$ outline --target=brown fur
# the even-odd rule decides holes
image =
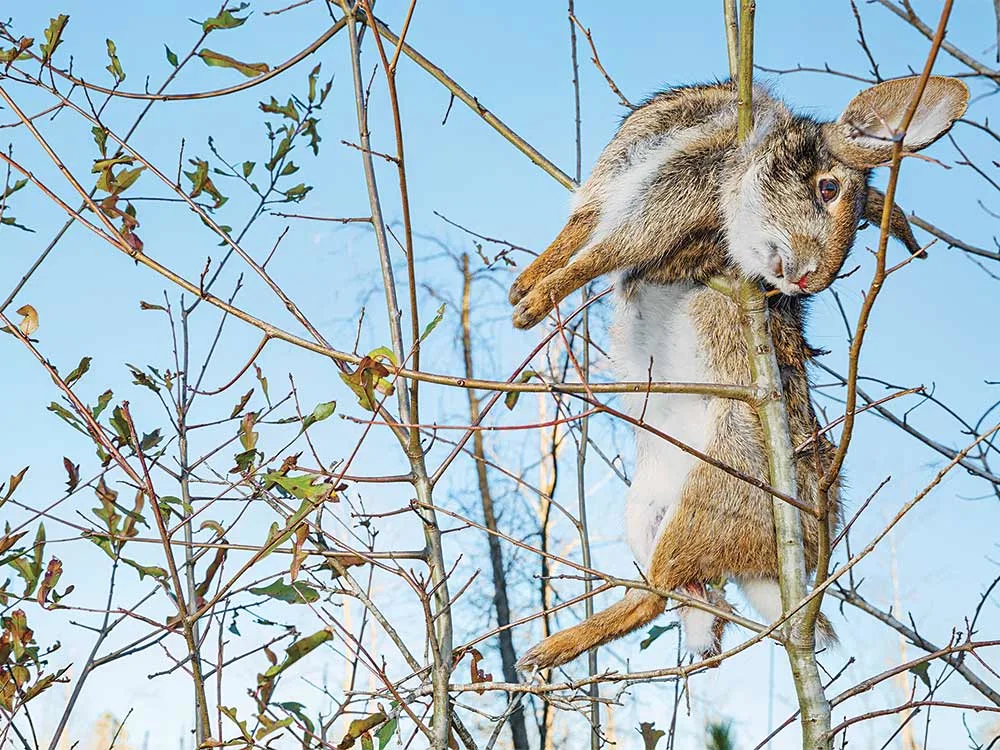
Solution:
[[[659,538],[646,576],[649,584],[665,591],[736,576],[778,578],[771,498],[767,493],[707,463],[699,463],[689,474],[678,508]],[[577,626],[552,635],[523,655],[522,665],[543,668],[559,665],[594,647],[612,641],[652,621],[665,610],[665,599],[650,592],[630,591],[623,600]],[[819,427],[809,396],[806,363],[811,353],[802,333],[802,299],[781,297],[771,299],[771,330],[781,371],[793,445],[811,438]],[[747,345],[740,328],[740,308],[727,297],[706,287],[694,302],[701,325],[699,332],[718,382],[751,385]],[[770,474],[759,421],[749,405],[736,400],[712,399],[712,419],[719,425],[707,453],[725,464],[766,482]],[[820,471],[830,463],[835,446],[821,434],[813,449],[796,458],[798,500],[817,508]],[[820,527],[817,518],[802,514],[803,536],[808,569],[815,570]],[[839,482],[830,491],[832,528],[840,521]],[[819,625],[823,633],[832,637],[832,628],[824,617]]]
[[[776,279],[802,280],[802,292],[813,293],[832,283],[843,264],[860,220],[881,214],[885,196],[868,186],[869,171],[885,144],[857,145],[844,125],[819,124],[794,115],[764,92],[754,92],[754,120],[770,121],[770,127],[751,134],[747,147],[735,145],[735,91],[730,83],[670,91],[656,96],[628,117],[580,190],[575,211],[555,242],[520,275],[511,290],[515,326],[527,328],[539,322],[558,301],[593,278],[613,270],[623,270],[619,293],[628,299],[649,285],[705,280],[728,270],[744,270],[732,251],[726,201],[740,200],[739,181],[746,170],[755,169],[767,219],[786,233],[795,256],[778,264]],[[676,508],[657,539],[646,576],[657,589],[705,592],[704,582],[745,578],[779,578],[771,499],[767,493],[703,461],[688,472]],[[770,330],[780,368],[793,445],[813,439],[809,449],[796,456],[797,499],[812,507],[819,507],[819,481],[832,459],[836,447],[822,434],[809,397],[807,364],[813,353],[803,334],[804,299],[785,295],[769,297]],[[647,624],[664,612],[665,600],[658,594],[632,590],[619,602],[574,627],[552,635],[526,652],[520,663],[523,668],[551,668]],[[738,305],[726,296],[706,287],[696,292],[691,308],[697,340],[714,382],[751,385],[749,358]],[[705,453],[733,468],[766,482],[769,474],[762,429],[751,407],[740,401],[717,398],[710,401],[710,417],[716,429]],[[641,162],[644,139],[663,137],[645,151],[662,158],[643,185],[643,204],[625,210],[627,221],[592,242],[615,183]],[[842,117],[852,123],[862,114],[896,122],[914,90],[912,79],[872,88],[855,99]],[[962,83],[932,77],[921,107],[925,112],[942,102],[949,104],[947,125],[964,110],[966,91]],[[815,571],[821,530],[816,516],[801,515],[806,567]],[[916,243],[901,210],[894,206],[890,231],[915,252]],[[825,203],[817,198],[817,183],[824,176],[839,180],[838,199]],[[841,519],[839,479],[828,493],[831,533]],[[820,615],[818,630],[832,637],[830,622]],[[719,649],[724,622],[717,621],[712,631]],[[704,597],[719,607],[726,603],[707,592]],[[656,150],[676,138],[678,148]],[[924,125],[923,136],[934,136],[933,127]],[[920,148],[932,139],[906,147]]]

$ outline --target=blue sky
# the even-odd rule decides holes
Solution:
[[[459,278],[440,248],[471,252],[470,238],[434,215],[436,211],[483,234],[541,250],[565,221],[568,193],[457,101],[442,126],[450,98],[445,90],[404,57],[398,73],[411,201],[423,282],[455,297]],[[566,172],[574,170],[573,105],[565,5],[420,1],[407,39]],[[864,373],[904,386],[925,385],[969,420],[996,400],[1000,365],[995,328],[998,282],[957,251],[936,246],[929,259],[893,276],[878,301],[862,359]],[[75,226],[16,300],[39,309],[39,347],[65,372],[86,354],[95,360],[80,389],[92,400],[106,387],[131,400],[142,424],[162,422],[155,404],[131,387],[124,363],[170,365],[170,335],[160,316],[138,311],[138,300],[160,301],[166,283]],[[332,216],[368,215],[358,153],[339,142],[357,140],[346,38],[338,37],[307,61],[264,86],[224,99],[158,105],[131,142],[151,160],[173,174],[182,137],[186,154],[206,157],[209,134],[233,162],[258,158],[266,144],[258,101],[301,91],[314,60],[335,80],[325,109],[320,157],[297,154],[303,180],[316,186],[306,202],[290,210]],[[902,604],[932,641],[945,642],[996,574],[998,507],[982,482],[953,473],[892,534]],[[664,86],[723,78],[727,71],[720,4],[636,2],[615,5],[579,0],[576,15],[593,30],[603,63],[633,102]],[[360,305],[367,305],[359,350],[366,351],[387,341],[375,247],[370,232],[356,226],[295,223],[270,269],[338,348],[352,348]],[[115,39],[131,91],[140,89],[147,73],[154,87],[169,71],[163,44],[180,53],[196,39],[197,27],[185,19],[213,15],[210,2],[92,4],[46,0],[16,8],[14,32],[38,37],[52,14],[70,14],[63,55],[72,52],[77,73],[106,84],[105,36]],[[84,477],[97,468],[89,445],[44,409],[58,394],[36,363],[10,339],[4,352],[0,475],[32,465],[19,499],[39,508],[57,497],[63,484],[62,455],[84,463]],[[756,60],[766,67],[823,66],[868,75],[847,1],[758,3]],[[856,526],[856,540],[872,534],[943,465],[941,457],[870,415],[861,419],[848,461],[849,507],[854,507],[888,474],[893,479]],[[945,139],[928,152],[953,168],[908,159],[897,197],[901,205],[973,244],[991,249],[997,223],[975,201],[996,210],[996,199]],[[81,716],[132,708],[133,739],[150,730],[149,748],[176,747],[187,689],[177,676],[148,681],[145,675],[163,667],[162,654],[111,668],[84,693]],[[765,645],[692,682],[692,715],[681,722],[679,747],[691,747],[703,721],[716,715],[733,717],[741,737],[760,738],[766,729],[768,656]],[[210,36],[209,46],[244,60],[279,62],[311,42],[327,24],[319,6],[264,18],[277,4],[257,4],[247,26]],[[146,251],[191,278],[222,252],[193,215],[168,205],[144,202],[140,214]],[[0,232],[0,294],[5,296],[64,219],[37,191],[24,190],[13,199],[11,213],[38,233]],[[481,285],[478,374],[504,379],[540,336],[512,331],[499,275],[495,286]],[[259,360],[273,385],[294,372],[303,403],[337,399],[343,413],[360,413],[329,363],[274,345]],[[837,685],[879,672],[898,660],[898,639],[853,612],[846,620],[827,604],[844,644],[827,665],[836,670],[851,653],[859,658]],[[886,77],[921,66],[928,42],[878,6],[861,5],[866,34]],[[618,530],[625,489],[592,464],[590,507],[597,528],[596,563],[613,573],[633,572]],[[623,111],[593,65],[580,38],[584,172],[613,133]],[[801,112],[832,119],[862,85],[845,79],[803,73],[760,76]],[[94,149],[88,125],[66,112],[38,123],[79,179],[88,180]],[[948,39],[978,55],[992,43],[992,5],[980,0],[957,5]],[[665,688],[636,687],[614,715],[621,747],[637,747],[632,728],[640,720],[664,721]],[[85,540],[59,547],[79,603],[99,595],[105,562]],[[808,329],[812,344],[830,349],[828,364],[844,369],[844,322],[830,293],[816,299]],[[877,234],[861,232],[851,261],[862,269],[836,286],[850,320],[855,318],[873,265],[867,252]],[[258,340],[254,331],[231,323],[207,382],[225,382]],[[12,141],[15,156],[70,200],[72,193],[20,127],[0,132],[0,146]],[[41,636],[63,640],[62,660],[80,660],[92,639],[57,612],[35,625]],[[295,331],[294,322],[260,282],[248,275],[240,303],[259,316]],[[892,602],[888,546],[859,567],[867,596],[885,607]],[[435,371],[459,371],[454,315],[446,318],[423,360]],[[965,438],[955,420],[926,403],[908,418],[944,444],[960,446]],[[404,464],[386,436],[378,434],[355,466],[359,473],[395,473]],[[192,62],[170,91],[197,91],[236,83],[237,74]],[[465,395],[425,388],[425,420],[462,423]],[[530,461],[538,443],[533,432],[489,434],[489,449],[513,460]],[[392,150],[391,123],[379,78],[373,89],[371,121],[375,149]],[[334,457],[357,438],[357,426],[337,419],[319,426],[318,439]],[[268,217],[249,233],[243,245],[258,259],[267,254],[286,221]],[[469,506],[470,466],[459,464],[442,490],[445,502]],[[974,159],[996,158],[995,143],[977,130],[957,128],[959,143]],[[777,651],[775,716],[782,719],[794,704],[783,654]],[[669,650],[642,653],[629,640],[616,650],[642,669],[674,659]],[[368,507],[395,509],[409,500],[400,490],[364,488]],[[938,711],[932,724],[939,742],[963,737],[959,714]],[[392,167],[378,164],[388,220],[400,219]],[[237,227],[251,203],[232,186],[220,219]],[[996,100],[978,83],[969,117],[997,119]],[[122,131],[139,109],[134,102],[113,101],[106,120]],[[627,434],[598,419],[596,433],[628,455]],[[854,712],[887,705],[901,697],[886,690],[855,700]],[[34,93],[11,85],[8,90],[29,113],[51,103]],[[517,411],[495,415],[497,422],[532,421],[535,400],[523,399]],[[886,740],[892,726],[874,723],[851,736],[858,742]],[[413,527],[386,521],[384,539],[413,544]],[[995,637],[1000,620],[993,601],[984,608],[980,637]],[[254,383],[252,376],[206,412],[217,416]],[[451,544],[474,570],[482,540]],[[401,3],[384,2],[377,10],[396,29],[401,19]],[[204,348],[217,317],[203,311],[196,338]],[[123,574],[122,604],[147,591]],[[429,320],[439,303],[422,287],[422,316]],[[412,599],[388,605],[396,617],[412,616]],[[49,537],[73,538],[76,532],[51,521]],[[914,3],[925,19],[937,18],[937,3]],[[251,682],[260,664],[247,665],[232,680]],[[959,64],[942,54],[937,71],[960,72]],[[791,729],[773,747],[795,747]],[[526,500],[507,491],[503,498],[522,509]],[[893,403],[897,414],[918,403],[911,399]],[[517,633],[521,649],[534,639],[526,629]],[[93,500],[79,496],[74,507],[86,512]],[[836,417],[838,405],[822,395],[819,400]],[[220,288],[231,288],[237,271],[234,265]],[[164,194],[145,174],[149,194]],[[575,503],[568,480],[564,500]],[[487,623],[471,622],[466,636]],[[366,71],[377,62],[369,48]]]

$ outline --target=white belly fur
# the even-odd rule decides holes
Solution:
[[[645,381],[649,379],[652,356],[652,381],[714,382],[699,345],[690,310],[691,299],[704,288],[681,282],[673,285],[640,285],[628,302],[619,297],[611,330],[611,354],[618,378],[630,381]],[[698,459],[647,431],[637,428],[635,471],[626,501],[626,523],[627,539],[638,563],[646,570],[658,538],[675,511],[688,476]],[[637,418],[645,407],[644,422],[694,448],[704,451],[712,438],[714,427],[710,420],[708,397],[682,394],[648,394],[625,395],[625,411]]]

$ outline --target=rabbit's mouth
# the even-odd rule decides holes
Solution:
[[[769,283],[784,294],[791,296],[797,296],[809,293],[809,284],[811,280],[811,275],[816,269],[810,264],[801,264],[790,261],[777,243],[771,242],[768,246],[768,255],[766,263],[767,273],[763,275]]]

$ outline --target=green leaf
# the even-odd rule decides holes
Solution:
[[[260,384],[266,400],[267,400],[269,407],[271,404],[268,391],[268,383],[267,379],[263,374],[261,368],[255,364],[255,368],[256,376]]]
[[[181,499],[174,496],[166,496],[160,495],[158,504],[159,510],[165,521],[169,521],[172,513],[176,513],[179,517],[182,510],[185,514],[191,512],[190,506],[185,507]],[[174,505],[177,509],[175,510]]]
[[[125,417],[124,412],[120,406],[116,406],[113,410],[109,423],[115,431],[119,438],[127,444],[131,443],[131,432],[129,424]]]
[[[926,687],[930,689],[932,686],[929,674],[929,662],[922,662],[910,668],[908,671],[913,674],[919,677]]]
[[[69,666],[52,673],[39,678],[31,687],[24,691],[22,704],[32,699],[53,685],[57,682],[64,682],[69,679],[63,676],[69,670]],[[72,588],[73,588],[71,585],[67,591]]]
[[[144,433],[140,441],[140,448],[144,451],[148,451],[154,448],[162,442],[162,437],[160,429],[156,428],[151,433]]]
[[[709,723],[706,728],[706,750],[735,750],[736,744],[733,734],[731,721],[714,721]]]
[[[78,366],[66,376],[65,381],[66,386],[70,387],[78,381],[89,369],[92,359],[91,357],[85,355],[81,360]]]
[[[374,728],[384,723],[386,719],[385,713],[379,712],[362,718],[356,719],[351,721],[343,738],[337,748],[351,748],[355,745],[355,740],[361,740],[363,750],[373,750],[373,744],[369,732]]]
[[[333,495],[334,485],[322,482],[315,484],[319,478],[316,474],[306,474],[295,477],[283,475],[278,472],[270,472],[264,475],[265,488],[269,488],[269,484],[277,485],[288,493],[296,498],[304,500],[314,500]]]
[[[239,415],[243,410],[249,401],[253,394],[254,390],[252,387],[247,393],[243,395],[232,411],[230,417],[232,419]]]
[[[22,596],[26,598],[31,596],[35,589],[42,574],[42,561],[46,537],[44,524],[40,524],[30,551],[32,557],[28,558],[28,550],[8,563],[25,582],[25,589]]]
[[[286,135],[278,143],[270,160],[265,165],[268,171],[273,171],[277,165],[292,149],[292,141],[290,136]]]
[[[665,732],[655,728],[655,722],[641,722],[637,730],[641,735],[643,742],[643,750],[656,750],[656,746],[660,740],[665,736]]]
[[[54,413],[62,419],[68,424],[76,429],[89,436],[89,433],[84,429],[83,424],[77,416],[56,402],[52,402],[46,409]]]
[[[231,10],[227,9],[218,15],[201,22],[202,30],[206,33],[216,30],[222,30],[235,28],[241,26],[248,20],[249,16],[240,18],[233,15],[232,10],[238,11],[247,7],[246,2],[239,7]]]
[[[308,77],[308,93],[307,98],[310,103],[314,102],[316,97],[316,86],[319,72],[321,68],[321,64],[317,64],[310,73]]]
[[[270,735],[279,730],[289,726],[294,722],[294,717],[289,716],[277,721],[271,721],[265,716],[261,716],[257,718],[261,723],[261,725],[254,735],[256,740],[258,741]]]
[[[30,55],[26,51],[34,44],[34,38],[28,37],[21,37],[15,46],[9,49],[0,48],[0,63],[4,63],[8,66],[16,60],[25,60],[30,59]]]
[[[13,185],[6,188],[0,195],[0,199],[5,199],[7,198],[16,192],[22,189],[28,184],[28,178],[24,178],[16,181]]]
[[[398,722],[398,718],[392,718],[380,727],[376,733],[376,736],[379,741],[379,750],[385,750],[397,728]]]
[[[219,708],[220,712],[229,718],[240,730],[243,736],[243,739],[247,741],[247,746],[252,747],[255,743],[254,739],[248,730],[246,720],[239,720],[237,717],[237,709],[232,707],[220,706]]]
[[[286,658],[282,663],[271,667],[263,674],[264,678],[272,678],[282,673],[295,663],[326,642],[332,639],[334,633],[329,629],[323,629],[311,635],[294,642],[286,650]]]
[[[122,169],[115,177],[116,189],[113,191],[117,194],[123,192],[135,183],[146,166],[140,166],[134,169]]]
[[[44,33],[45,41],[40,46],[42,54],[42,63],[48,62],[61,42],[63,32],[69,19],[69,15],[61,14],[54,18],[50,19],[50,23]]]
[[[313,722],[304,712],[305,706],[297,702],[285,702],[276,704],[290,713],[299,721],[306,731],[303,737],[303,748],[312,747],[311,742],[313,738],[315,730],[315,726]]]
[[[438,309],[435,316],[425,327],[420,336],[419,341],[422,342],[429,336],[441,321],[443,318],[446,307],[446,304],[441,304]]]
[[[156,393],[160,393],[160,389],[152,377],[134,365],[126,363],[133,378],[133,383],[144,387]]]
[[[315,118],[310,117],[305,120],[301,129],[301,133],[308,136],[310,139],[309,145],[315,156],[318,155],[319,145],[322,139],[317,130],[317,125],[319,121]]]
[[[236,70],[245,76],[251,78],[261,75],[270,71],[270,67],[265,63],[244,63],[233,58],[208,49],[204,49],[198,52],[198,54],[205,64],[210,66],[230,68]]]
[[[36,230],[33,229],[17,222],[16,217],[10,216],[4,216],[0,215],[0,225],[9,226],[28,232],[34,233]]]
[[[195,166],[195,170],[190,172],[184,172],[185,176],[192,182],[192,189],[188,196],[195,199],[203,192],[207,193],[212,196],[215,202],[214,208],[220,208],[228,199],[216,187],[209,176],[209,165],[207,161],[200,159],[190,159],[189,162]]]
[[[115,43],[110,38],[106,39],[107,51],[110,60],[110,64],[106,68],[112,75],[117,85],[125,80],[126,76],[118,57]]]
[[[140,564],[133,560],[123,557],[122,556],[121,561],[135,569],[139,573],[140,581],[148,575],[156,579],[166,579],[168,575],[166,570],[157,566],[148,566]]]
[[[319,599],[319,594],[314,588],[303,582],[294,582],[290,585],[284,583],[282,578],[265,587],[256,587],[248,589],[251,594],[270,597],[291,604],[313,603]]]
[[[206,519],[199,526],[198,531],[209,529],[215,532],[216,536],[220,539],[224,540],[225,536],[225,529],[219,522],[211,519]]]
[[[645,650],[650,646],[663,634],[678,627],[678,623],[674,622],[666,626],[654,626],[649,630],[646,638],[640,642],[640,650]]]
[[[235,455],[234,458],[236,466],[229,473],[247,474],[252,470],[257,453],[255,449],[251,448]]]
[[[280,105],[276,99],[272,96],[269,103],[260,102],[259,106],[262,111],[269,113],[279,114],[298,123],[300,120],[300,115],[292,99],[290,97],[285,105]]]
[[[135,162],[133,156],[123,155],[119,156],[95,161],[92,167],[92,173],[99,173],[107,170],[114,166],[121,165],[131,165]],[[105,140],[108,133],[102,130]]]
[[[113,397],[113,393],[111,390],[107,390],[99,396],[97,405],[91,409],[92,418],[97,419],[110,402]]]
[[[255,162],[251,161],[244,161],[242,165],[242,169],[244,177],[248,179],[255,166]]]
[[[368,356],[374,360],[378,361],[385,360],[389,362],[395,368],[398,364],[395,355],[389,347],[385,346],[381,346],[369,352]]]
[[[170,64],[174,67],[178,67],[179,63],[177,56],[167,45],[164,45],[165,48],[166,58],[169,64]]]
[[[521,393],[518,391],[510,391],[505,395],[504,402],[507,409],[512,410],[516,405]],[[521,375],[517,382],[521,384],[527,383],[531,378],[537,376],[536,372],[532,370],[525,370]]]
[[[103,127],[95,125],[91,129],[92,134],[102,156],[106,156],[106,145],[108,133]],[[93,170],[96,172],[100,170]]]
[[[318,504],[309,499],[303,499],[298,510],[286,519],[285,527],[279,527],[277,523],[272,523],[263,550],[258,559],[262,558],[268,555],[289,539],[295,533],[303,519],[316,508]]]
[[[299,184],[284,191],[286,202],[301,202],[312,189],[312,186],[308,186],[303,183],[299,183]]]
[[[302,428],[303,431],[319,421],[323,421],[334,414],[336,407],[336,401],[329,401],[318,404],[314,409],[312,413],[303,419]]]

